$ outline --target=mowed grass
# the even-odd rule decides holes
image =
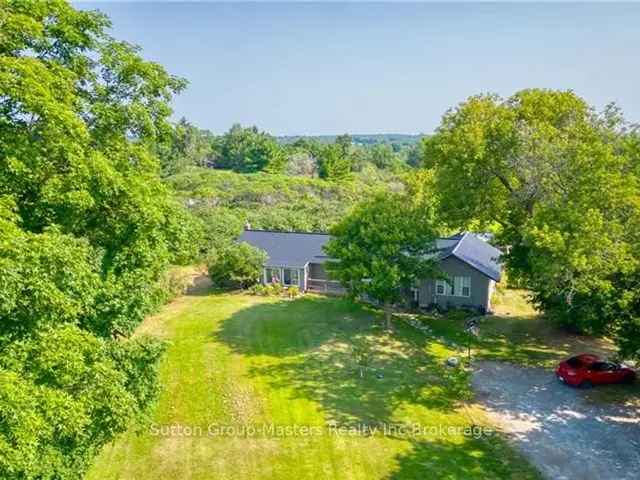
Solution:
[[[394,334],[383,332],[378,314],[344,299],[309,296],[292,301],[240,295],[197,292],[196,296],[182,297],[143,325],[140,331],[165,337],[170,343],[161,367],[162,394],[149,426],[131,430],[103,450],[89,474],[90,479],[396,479],[538,479],[538,474],[497,435],[469,435],[471,426],[484,424],[483,415],[464,401],[472,397],[467,373],[443,366],[443,360],[454,352],[448,347],[399,322]],[[256,433],[245,429],[262,427],[284,430]],[[367,355],[354,355],[354,344]],[[221,426],[236,428],[220,435]]]
[[[494,314],[480,318],[479,326],[479,337],[471,339],[472,355],[477,359],[506,361],[522,365],[555,368],[559,361],[579,353],[590,352],[606,357],[615,356],[615,347],[610,340],[571,333],[550,321],[534,309],[528,300],[528,292],[524,290],[510,289],[502,289],[497,291],[493,298]],[[455,342],[460,345],[460,353],[466,352],[466,346],[470,340],[464,329],[469,315],[462,312],[454,312],[440,317],[421,316],[421,320],[432,328],[435,333]]]

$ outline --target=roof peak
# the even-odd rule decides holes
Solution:
[[[271,233],[294,234],[319,235],[329,236],[331,234],[324,232],[312,232],[304,231],[282,230],[260,229],[246,229],[245,227],[244,232],[258,232]]]

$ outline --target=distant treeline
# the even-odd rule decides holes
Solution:
[[[162,164],[162,174],[166,177],[174,175],[194,166],[231,170],[240,173],[253,173],[262,171],[293,176],[319,177],[325,179],[339,180],[368,168],[397,171],[418,166],[420,160],[421,136],[400,134],[316,136],[276,137],[253,126],[245,127],[235,124],[224,135],[216,135],[207,130],[201,130],[183,118],[176,125],[169,140],[157,145],[157,152]]]
[[[421,134],[352,134],[351,137],[353,143],[357,145],[367,145],[384,144],[404,146],[409,146],[417,144],[425,135]],[[291,144],[303,139],[329,144],[335,142],[339,135],[294,135],[286,136],[276,136],[279,143],[284,145]]]

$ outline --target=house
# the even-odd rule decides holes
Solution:
[[[346,292],[339,282],[329,280],[323,264],[329,259],[322,249],[331,236],[321,233],[285,232],[258,230],[245,230],[239,239],[265,251],[269,257],[263,268],[262,283],[278,282],[286,286],[297,285],[301,291],[311,291],[340,294]]]
[[[500,260],[502,252],[474,234],[467,232],[445,238],[437,239],[435,257],[438,262],[440,270],[448,279],[424,279],[419,281],[414,292],[414,301],[421,307],[437,306],[445,309],[454,308],[474,308],[484,312],[491,311],[491,298],[496,284],[501,280],[502,268]]]
[[[501,252],[474,234],[464,233],[450,237],[437,239],[433,255],[446,279],[420,279],[412,291],[413,300],[419,307],[464,308],[474,308],[483,312],[491,310],[491,297],[496,283],[500,281],[502,269],[500,259]],[[297,285],[300,290],[340,294],[346,292],[339,282],[330,280],[324,267],[328,258],[323,249],[330,238],[329,234],[317,233],[285,232],[258,230],[245,230],[239,239],[265,251],[268,257],[264,267],[261,282],[266,283],[278,282],[286,286]]]

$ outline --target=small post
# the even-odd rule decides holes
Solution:
[[[471,345],[472,337],[478,337],[479,335],[478,322],[476,318],[470,318],[466,323],[465,327],[465,331],[468,335],[468,345],[467,343],[468,351],[468,361],[471,365]]]

